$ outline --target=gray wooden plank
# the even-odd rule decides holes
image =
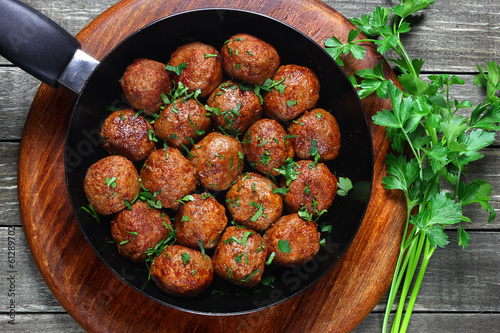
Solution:
[[[415,312],[478,312],[500,312],[500,256],[500,232],[473,231],[470,246],[464,250],[456,246],[456,231],[447,231],[451,243],[445,249],[437,249],[431,260],[419,294],[415,308]],[[0,304],[9,304],[11,297],[7,294],[10,287],[9,277],[14,273],[16,293],[15,297],[16,311],[25,313],[52,312],[57,313],[63,310],[46,285],[39,273],[27,246],[25,236],[21,227],[16,227],[14,232],[16,250],[14,268],[12,269],[6,265],[0,272]],[[0,253],[2,262],[7,263],[8,257],[7,253],[9,232],[13,233],[13,228],[0,227]],[[386,301],[385,297],[375,309],[376,313],[384,311]],[[5,307],[0,307],[0,314],[9,312]]]
[[[484,158],[471,164],[467,169],[466,178],[470,180],[476,178],[484,179],[488,180],[493,187],[493,192],[491,196],[491,203],[498,215],[498,219],[491,224],[487,224],[487,214],[476,204],[465,207],[464,212],[466,216],[474,217],[474,223],[467,225],[467,228],[477,230],[499,229],[498,222],[500,218],[500,176],[498,166],[500,163],[500,149],[496,148],[488,148],[481,151],[485,156]],[[21,220],[18,203],[17,182],[17,163],[19,146],[20,144],[16,142],[0,142],[0,225],[21,225]]]
[[[12,302],[15,306],[14,310],[18,313],[55,312],[63,312],[65,311],[53,295],[39,272],[29,249],[24,232],[22,227],[0,227],[0,257],[3,265],[0,271],[0,305],[1,303],[0,312],[4,317],[10,310],[8,307]]]
[[[489,333],[498,331],[500,320],[500,315],[496,314],[435,314],[417,313],[412,316],[408,332],[423,333],[437,332],[444,333]],[[15,328],[5,320],[0,323],[0,330],[3,332],[21,332],[32,333],[35,326],[37,332],[43,333],[47,332],[54,333],[62,332],[67,333],[75,333],[86,332],[67,314],[61,314],[16,314]],[[368,316],[352,333],[377,332],[381,332],[383,317],[381,313],[373,313]]]
[[[445,1],[437,1],[422,14],[415,15],[413,30],[404,39],[409,54],[413,57],[425,58],[427,62],[426,70],[433,71],[476,72],[476,63],[484,64],[489,60],[494,60],[500,58],[500,4],[497,0],[477,0],[472,2],[467,0]],[[72,34],[74,35],[100,13],[117,2],[116,0],[97,1],[93,0],[81,1],[73,1],[57,0],[53,1],[35,0],[28,0],[27,3],[53,19]],[[373,10],[378,6],[389,6],[390,2],[383,0],[350,1],[346,0],[324,0],[324,2],[347,17],[358,17]],[[4,59],[0,59],[0,64],[8,63]]]
[[[29,109],[40,83],[37,79],[17,68],[8,66],[4,67],[0,66],[0,141],[17,141],[21,139],[22,131]],[[451,90],[451,98],[461,100],[470,100],[473,105],[484,103],[485,97],[485,90],[474,85],[473,82],[475,75],[459,75],[466,83],[462,86],[453,86]],[[497,138],[496,145],[500,145],[500,139]]]
[[[0,67],[0,140],[5,141],[16,141],[20,140],[25,122],[29,109],[40,83],[37,79],[17,68],[13,67]]]
[[[44,333],[84,333],[85,331],[82,327],[77,324],[70,315],[66,313],[46,314],[33,314],[17,313],[13,320],[9,317],[5,316],[0,323],[0,331],[4,332],[29,333],[35,332]]]
[[[18,155],[20,144],[16,142],[2,142],[0,145],[0,225],[21,225],[21,220],[19,208],[17,186],[17,167]]]

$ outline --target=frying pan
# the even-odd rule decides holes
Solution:
[[[16,0],[0,0],[0,54],[40,80],[54,87],[65,86],[78,94],[72,113],[66,139],[65,170],[68,193],[75,215],[83,233],[95,252],[116,275],[143,294],[164,305],[197,314],[214,315],[233,315],[257,311],[285,301],[310,287],[331,269],[346,250],[357,232],[367,207],[372,184],[373,164],[372,144],[366,116],[356,92],[342,70],[320,46],[298,30],[265,15],[227,8],[193,10],[168,16],[144,27],[129,36],[99,62],[80,50],[78,41],[48,18]],[[167,63],[171,53],[176,47],[189,41],[200,41],[220,49],[228,37],[241,32],[249,33],[267,41],[277,49],[283,64],[296,64],[309,67],[316,73],[321,83],[319,106],[328,110],[336,117],[341,131],[342,145],[338,158],[326,164],[336,176],[349,178],[354,186],[346,198],[336,197],[330,210],[317,221],[319,225],[332,225],[332,231],[322,231],[323,246],[313,260],[301,266],[286,268],[270,265],[265,268],[264,278],[273,277],[275,282],[250,288],[237,287],[216,277],[208,289],[195,298],[178,298],[164,294],[149,280],[146,265],[134,264],[119,256],[115,244],[110,243],[110,217],[102,218],[100,224],[81,209],[87,202],[83,189],[83,181],[87,167],[108,154],[101,147],[99,133],[101,124],[108,114],[107,107],[128,108],[129,104],[122,91],[118,81],[129,64],[136,58],[148,58]],[[211,193],[223,203],[224,193]]]

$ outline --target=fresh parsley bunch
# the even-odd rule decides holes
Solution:
[[[386,127],[388,136],[392,143],[393,154],[386,156],[387,176],[382,179],[386,189],[397,189],[403,191],[406,198],[407,214],[404,234],[394,275],[389,293],[382,331],[387,332],[392,307],[399,291],[400,298],[390,332],[405,332],[429,261],[436,248],[450,243],[444,229],[447,225],[458,225],[458,245],[464,248],[468,246],[470,238],[462,224],[473,222],[461,212],[463,207],[476,202],[489,214],[488,223],[495,219],[495,212],[489,203],[492,188],[486,180],[475,179],[467,183],[464,179],[466,165],[483,157],[480,151],[494,142],[496,131],[500,129],[500,100],[497,95],[500,85],[500,66],[494,62],[488,62],[486,72],[478,65],[479,72],[474,81],[475,85],[486,88],[486,101],[474,107],[470,101],[459,101],[450,99],[450,90],[453,86],[465,84],[463,80],[454,75],[430,75],[426,80],[420,76],[424,60],[410,58],[402,44],[400,35],[410,31],[410,25],[407,20],[411,15],[433,4],[435,0],[402,0],[399,5],[389,8],[378,7],[372,13],[350,20],[357,28],[350,31],[346,44],[335,37],[324,40],[325,49],[342,66],[341,56],[351,53],[355,59],[363,59],[366,52],[361,43],[374,42],[380,55],[392,50],[398,59],[388,59],[395,67],[402,90],[394,82],[384,79],[381,62],[373,68],[359,70],[350,78],[360,97],[364,98],[374,93],[383,98],[389,98],[394,109],[381,111],[372,117],[375,124]]]

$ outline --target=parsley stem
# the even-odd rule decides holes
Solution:
[[[436,248],[431,246],[429,241],[430,240],[426,239],[426,243],[425,250],[419,271],[416,281],[411,294],[405,314],[401,328],[400,332],[406,332],[415,303],[421,285],[430,259]]]
[[[421,232],[418,238],[415,238],[415,243],[418,243],[416,247],[413,251],[410,251],[406,254],[409,258],[408,266],[406,268],[405,276],[403,286],[401,290],[400,299],[396,314],[392,325],[391,332],[398,332],[400,325],[403,313],[404,305],[414,277],[420,257],[426,238],[425,233]]]

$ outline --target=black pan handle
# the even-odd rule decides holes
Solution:
[[[58,78],[64,71],[76,52],[80,47],[80,43],[71,35],[56,23],[32,8],[17,0],[0,0],[0,54],[19,67],[48,85],[56,87]]]

